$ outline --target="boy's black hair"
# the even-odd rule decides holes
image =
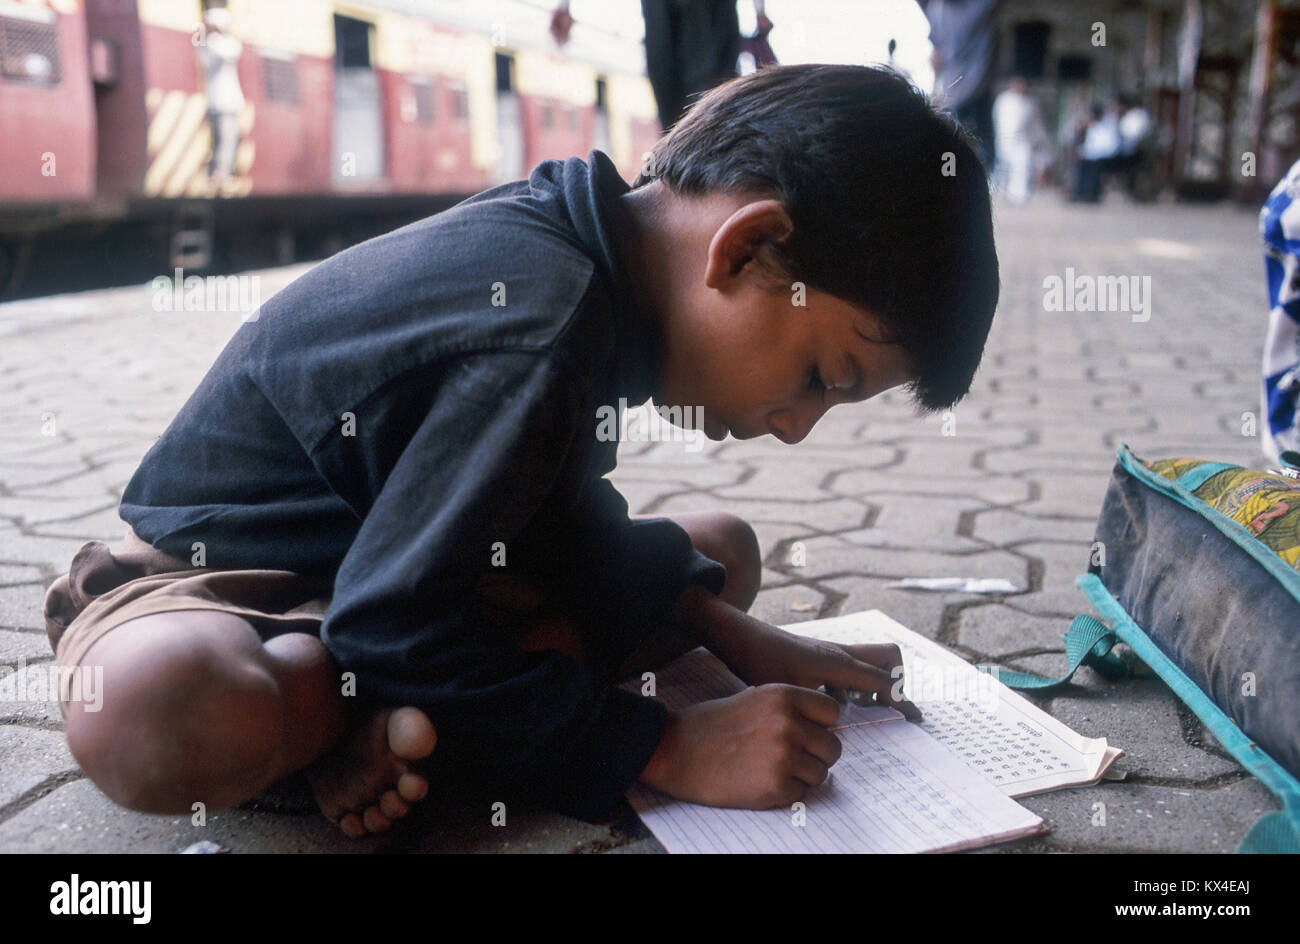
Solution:
[[[970,137],[951,117],[933,108],[924,94],[893,69],[862,66],[810,64],[768,68],[724,84],[705,94],[656,146],[634,188],[658,179],[680,194],[748,193],[780,199],[794,224],[793,233],[769,253],[787,284],[794,279],[879,315],[891,340],[903,347],[917,375],[910,388],[921,409],[933,411],[950,407],[967,393],[980,361],[1000,291],[987,174]]]

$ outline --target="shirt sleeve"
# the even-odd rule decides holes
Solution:
[[[474,621],[466,611],[478,578],[489,568],[494,541],[510,542],[551,493],[578,432],[580,386],[547,352],[511,350],[468,356],[443,372],[434,391],[416,382],[355,410],[353,435],[333,437],[318,447],[322,465],[335,464],[336,479],[348,479],[349,501],[363,515],[363,525],[337,573],[334,595],[322,627],[322,640],[344,670],[356,674],[358,693],[391,705],[414,705],[427,712],[439,732],[439,749],[567,814],[590,819],[607,809],[636,779],[656,749],[666,722],[666,709],[656,701],[609,686],[571,658],[552,651],[523,653],[491,626]]]
[[[564,605],[590,627],[586,640],[609,668],[618,665],[670,625],[672,611],[679,596],[692,584],[699,584],[715,594],[721,593],[726,581],[726,567],[697,551],[685,530],[672,519],[661,517],[630,520],[628,502],[607,478],[595,482],[575,528],[567,568],[584,576],[581,586],[563,595]]]

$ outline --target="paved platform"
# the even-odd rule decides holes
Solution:
[[[1258,373],[1266,304],[1255,214],[1231,207],[1130,206],[1117,197],[1100,207],[1069,207],[1046,194],[1028,207],[997,210],[1004,298],[975,390],[949,417],[917,418],[900,394],[831,411],[805,443],[788,447],[771,438],[710,444],[692,454],[681,443],[625,444],[613,479],[638,513],[725,509],[751,520],[761,540],[767,569],[754,614],[777,625],[875,608],[973,659],[1056,675],[1064,664],[1061,634],[1087,604],[1072,582],[1086,568],[1093,527],[1118,444],[1126,441],[1143,457],[1184,454],[1255,465],[1264,460],[1242,414],[1259,415]],[[116,505],[126,480],[239,323],[238,315],[153,311],[151,290],[143,286],[0,305],[0,663],[50,661],[39,612],[43,591],[86,539],[118,540]],[[593,826],[553,815],[512,810],[507,827],[492,827],[489,806],[442,797],[388,837],[347,841],[319,816],[239,809],[211,814],[202,828],[185,817],[144,816],[115,807],[83,776],[65,747],[57,706],[0,701],[0,851],[178,851],[205,839],[231,851],[487,851],[662,852],[631,815]],[[1069,690],[1041,704],[1084,735],[1105,736],[1128,752],[1118,763],[1127,780],[1025,799],[1053,828],[1043,837],[999,846],[995,852],[1231,851],[1254,819],[1278,803],[1230,759],[1158,679],[1107,683],[1085,668]],[[1150,313],[1045,311],[1044,278],[1068,276],[1150,276]],[[903,591],[886,585],[908,576],[1004,577],[1023,591],[1001,596]],[[263,299],[308,267],[259,272]],[[791,565],[793,542],[804,542],[806,565]],[[1106,825],[1093,825],[1096,803],[1105,803]]]

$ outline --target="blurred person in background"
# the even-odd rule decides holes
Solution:
[[[1113,160],[1120,155],[1122,140],[1119,123],[1120,116],[1118,103],[1113,102],[1105,106],[1094,105],[1079,148],[1079,158],[1074,191],[1072,199],[1076,202],[1095,203],[1100,202],[1102,194],[1103,172],[1113,168]]]
[[[1119,120],[1120,152],[1114,163],[1116,171],[1122,174],[1126,188],[1135,200],[1150,200],[1153,196],[1154,185],[1149,173],[1153,158],[1153,122],[1150,114],[1133,96],[1121,95],[1118,100],[1122,114]]]
[[[238,75],[238,63],[242,53],[242,43],[230,33],[231,15],[225,7],[213,7],[204,14],[204,33],[199,46],[199,57],[206,84],[208,116],[212,135],[212,151],[209,166],[209,177],[217,190],[233,175],[239,140],[239,117],[245,103]]]
[[[640,0],[644,21],[647,74],[655,96],[660,122],[665,133],[673,127],[696,97],[717,85],[738,75],[737,62],[743,46],[735,0]],[[574,21],[569,11],[569,0],[560,0],[552,16],[550,32],[558,44],[565,45]],[[758,27],[755,38],[765,46],[772,24],[765,13],[765,0],[752,0]],[[756,66],[774,63],[760,60],[756,53]]]
[[[1028,200],[1034,180],[1042,173],[1050,159],[1050,143],[1041,116],[1037,100],[1029,94],[1027,81],[1023,77],[1017,76],[1012,78],[1007,88],[998,95],[993,104],[996,161],[995,178],[998,187],[1013,204],[1024,204]]]
[[[932,62],[935,73],[935,97],[939,106],[953,113],[960,123],[977,138],[986,167],[993,168],[996,156],[994,140],[992,80],[998,45],[997,17],[999,0],[918,0],[930,24],[930,40],[933,46]]]

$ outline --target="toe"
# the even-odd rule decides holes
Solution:
[[[364,814],[364,825],[366,830],[373,833],[381,832],[387,830],[391,825],[391,821],[385,816],[375,807],[368,807]]]
[[[361,819],[354,813],[349,813],[342,818],[339,822],[339,826],[346,835],[351,838],[359,838],[365,835],[366,831]]]
[[[425,797],[428,790],[428,783],[425,778],[415,773],[407,772],[400,777],[397,784],[397,791],[401,798],[410,803],[417,802]]]
[[[381,798],[379,808],[382,814],[391,820],[399,819],[407,814],[409,808],[405,802],[395,790],[390,790],[385,792]]]
[[[436,733],[431,721],[423,711],[412,707],[405,707],[394,710],[388,718],[387,727],[389,747],[397,757],[408,760],[418,760],[430,756],[436,744]]]

